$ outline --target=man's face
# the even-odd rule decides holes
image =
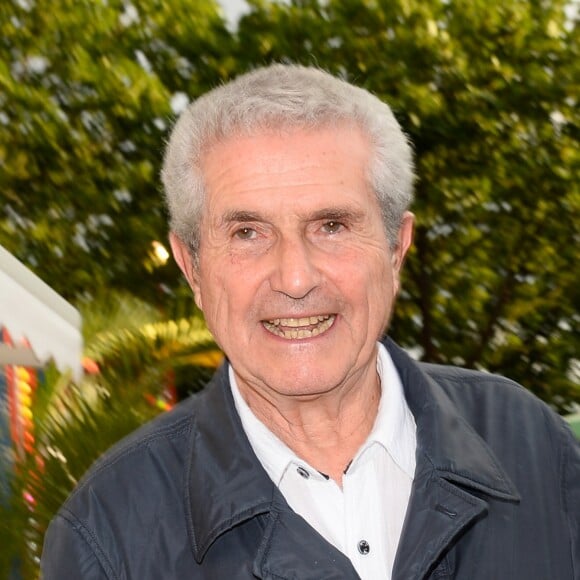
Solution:
[[[265,396],[313,396],[355,383],[370,372],[375,377],[376,342],[386,327],[398,287],[400,267],[412,236],[412,215],[406,214],[399,236],[399,245],[391,252],[384,229],[379,205],[366,177],[370,146],[358,128],[346,127],[232,138],[213,147],[202,159],[207,193],[201,224],[199,267],[194,268],[186,249],[176,237],[171,240],[176,258],[186,275],[211,332],[228,357],[242,389],[251,389]]]

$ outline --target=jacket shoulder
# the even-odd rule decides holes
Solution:
[[[68,504],[74,496],[96,480],[102,472],[106,472],[114,465],[116,470],[123,470],[123,464],[131,461],[130,457],[150,454],[162,446],[184,446],[191,432],[193,420],[196,410],[198,395],[194,395],[176,406],[173,409],[154,418],[117,442],[100,457],[94,463],[81,479],[67,501]]]
[[[500,375],[464,368],[428,363],[418,363],[422,371],[432,380],[440,386],[466,420],[486,439],[497,433],[502,438],[511,433],[519,439],[528,436],[532,442],[542,440],[556,447],[560,444],[562,439],[569,439],[569,429],[564,420],[544,402],[517,382]]]
[[[191,397],[170,411],[159,416],[123,439],[98,459],[80,481],[52,521],[46,533],[42,559],[42,566],[47,578],[73,577],[65,574],[65,563],[91,563],[96,578],[118,578],[121,570],[148,561],[148,545],[164,545],[171,537],[176,550],[186,550],[188,536],[184,504],[187,496],[188,468],[194,432],[194,425],[201,394]]]
[[[534,395],[517,382],[503,376],[482,371],[452,366],[429,363],[419,362],[420,369],[435,382],[444,389],[450,398],[461,397],[471,394],[476,397],[501,398],[499,399],[512,398],[533,405],[545,405]]]
[[[497,385],[501,388],[514,388],[519,391],[527,392],[524,387],[512,380],[503,376],[482,371],[447,365],[441,365],[432,363],[418,362],[423,372],[439,383],[446,385],[451,385],[461,383],[493,385]]]

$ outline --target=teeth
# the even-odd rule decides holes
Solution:
[[[301,339],[314,337],[323,333],[331,327],[335,319],[335,315],[325,315],[323,316],[315,316],[300,318],[293,318],[275,319],[263,322],[266,329],[276,335],[286,339]],[[314,328],[303,328],[306,326],[311,326],[316,325]]]
[[[279,318],[268,321],[268,325],[269,324],[276,326],[281,326],[293,328],[297,328],[305,326],[317,324],[324,321],[329,319],[331,315],[321,315],[319,316],[315,316],[299,318]]]

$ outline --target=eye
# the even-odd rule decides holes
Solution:
[[[322,228],[326,233],[331,234],[335,234],[339,232],[344,226],[343,224],[337,221],[333,220],[329,220],[323,224]]]
[[[248,240],[253,239],[256,235],[256,231],[253,229],[249,227],[242,227],[235,231],[234,234],[235,237],[242,240]]]

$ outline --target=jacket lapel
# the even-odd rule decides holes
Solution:
[[[460,415],[452,402],[440,386],[400,349],[389,340],[387,346],[403,382],[406,399],[417,425],[417,464],[410,500],[393,570],[393,580],[420,580],[428,577],[458,536],[470,526],[486,516],[490,497],[518,503],[519,497],[514,486],[489,447]]]
[[[444,553],[455,539],[469,526],[480,517],[484,517],[488,503],[437,477],[425,477],[414,483],[410,504],[393,571],[393,580],[420,580],[428,577],[434,568],[438,566]]]
[[[263,541],[255,559],[253,571],[257,578],[265,580],[281,579],[310,580],[360,580],[349,559],[325,540],[300,516],[291,510],[280,495],[273,504],[270,520],[265,530]]]
[[[208,548],[220,535],[234,526],[258,515],[269,512],[272,503],[275,487],[257,459],[244,432],[234,404],[229,385],[227,364],[223,364],[218,370],[209,384],[199,395],[192,430],[190,461],[188,467],[186,493],[187,525],[195,560],[200,563]]]

